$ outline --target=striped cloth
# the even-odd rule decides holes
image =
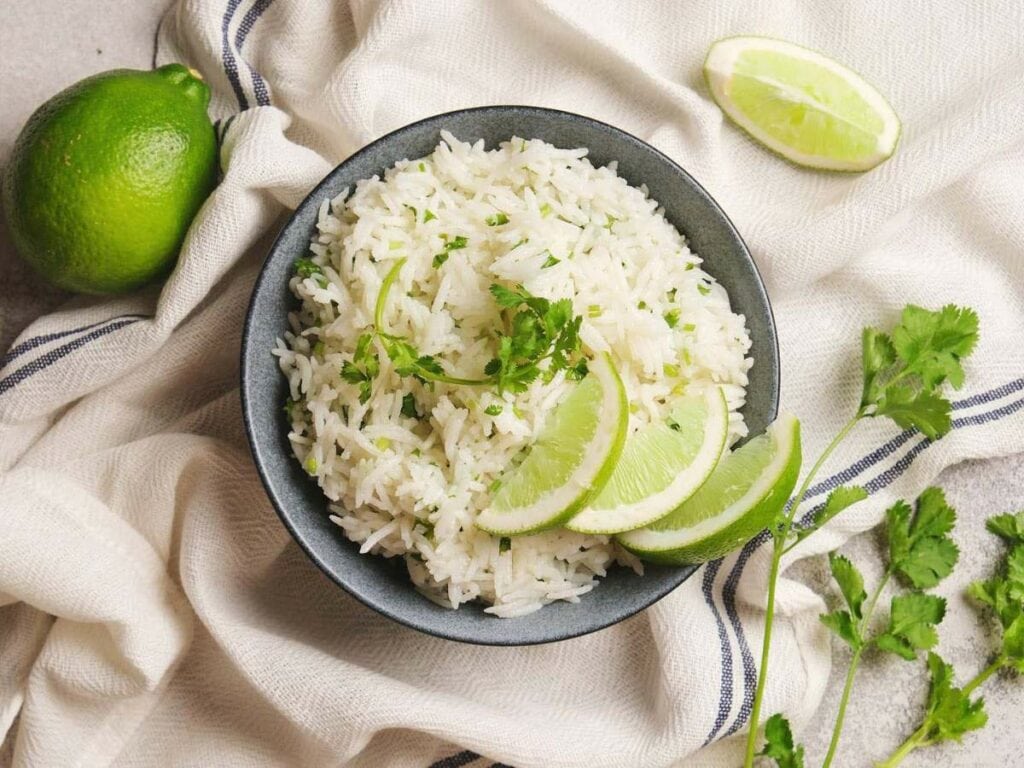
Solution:
[[[859,329],[891,325],[905,302],[971,304],[981,315],[983,338],[955,404],[954,431],[937,443],[882,422],[861,425],[811,490],[807,514],[839,483],[862,483],[872,496],[790,554],[786,562],[820,553],[873,526],[894,498],[912,496],[950,464],[1024,450],[1024,204],[1018,190],[1024,150],[1022,7],[1012,0],[989,3],[987,13],[903,7],[884,25],[839,0],[794,5],[776,0],[621,3],[609,0],[300,3],[293,0],[191,0],[174,5],[161,25],[155,64],[179,59],[199,69],[212,86],[224,177],[191,228],[178,267],[166,284],[119,299],[77,301],[31,325],[0,361],[0,735],[19,717],[14,760],[23,765],[308,765],[559,768],[735,765],[753,701],[768,559],[763,537],[704,569],[652,609],[607,631],[554,645],[519,649],[472,647],[422,636],[383,619],[334,588],[291,542],[262,493],[242,436],[237,391],[238,338],[248,295],[275,226],[334,164],[374,138],[417,118],[461,107],[495,103],[537,104],[589,114],[646,139],[688,168],[724,206],[751,246],[774,301],[782,354],[783,406],[802,417],[807,455],[816,454],[850,413],[859,395]],[[894,159],[865,176],[802,172],[763,151],[723,121],[701,82],[700,64],[711,40],[751,32],[784,37],[830,53],[881,86],[905,121],[903,141]],[[823,598],[795,580],[782,579],[766,712],[785,711],[800,729],[817,709],[830,671],[830,641],[817,620]]]

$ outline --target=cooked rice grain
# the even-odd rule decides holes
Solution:
[[[479,598],[497,617],[523,616],[555,600],[578,601],[614,563],[642,570],[639,562],[608,538],[559,530],[503,541],[473,527],[476,515],[489,504],[489,486],[541,430],[546,415],[574,386],[560,373],[547,383],[538,378],[524,394],[498,394],[490,388],[424,384],[395,374],[385,352],[378,348],[381,370],[368,401],[360,404],[358,388],[339,375],[362,333],[372,329],[375,303],[383,280],[398,258],[407,260],[390,292],[384,318],[387,331],[408,337],[422,353],[439,356],[453,376],[477,377],[494,354],[492,331],[501,321],[488,289],[491,283],[522,284],[532,293],[552,299],[569,298],[583,321],[581,335],[586,353],[611,352],[630,396],[630,429],[665,418],[673,396],[722,384],[731,410],[731,439],[746,434],[739,408],[744,404],[750,344],[743,316],[731,312],[728,297],[643,188],[632,188],[616,174],[615,163],[595,169],[582,149],[561,149],[540,141],[515,138],[490,151],[444,133],[436,150],[424,159],[403,162],[322,204],[310,256],[324,274],[292,278],[290,287],[301,303],[274,351],[291,386],[290,439],[296,457],[316,479],[329,501],[331,519],[365,552],[404,559],[415,587],[436,603],[451,607]],[[438,269],[433,259],[457,235],[467,239]],[[419,420],[402,415],[403,397],[413,395]],[[497,416],[484,413],[489,406],[501,406]]]

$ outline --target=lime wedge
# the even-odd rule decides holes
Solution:
[[[624,547],[647,561],[666,564],[696,564],[720,557],[740,547],[767,526],[783,508],[792,493],[800,470],[801,454],[799,421],[786,413],[780,416],[767,431],[721,459],[710,477],[693,496],[670,514],[647,527],[621,534],[617,538]]]
[[[667,515],[690,497],[708,479],[723,452],[728,431],[729,412],[722,389],[715,387],[702,395],[684,398],[675,404],[668,424],[661,423],[648,425],[628,438],[620,458],[603,490],[590,502],[589,506],[570,520],[565,527],[578,532],[602,534],[616,533],[642,527]]]
[[[608,355],[604,353],[590,362],[588,374],[554,410],[524,461],[498,478],[500,486],[489,507],[480,513],[476,521],[477,527],[489,533],[508,536],[531,533],[559,525],[580,510],[607,482],[622,451],[628,423],[628,406],[624,386]]]
[[[713,43],[703,68],[713,98],[728,116],[759,142],[797,164],[820,169],[848,171],[866,171],[892,155],[901,131],[900,121],[884,97],[854,71],[816,52],[791,43],[762,37],[733,37]]]

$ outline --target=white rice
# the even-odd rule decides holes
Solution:
[[[491,388],[425,384],[397,374],[379,346],[380,370],[368,402],[359,403],[358,388],[340,377],[342,363],[351,360],[358,337],[372,328],[375,304],[383,279],[398,259],[407,259],[389,293],[383,324],[390,333],[406,336],[424,354],[436,355],[451,375],[478,378],[494,353],[493,330],[502,322],[488,288],[492,283],[521,284],[538,296],[570,299],[583,321],[581,336],[586,354],[611,351],[631,402],[630,429],[665,417],[672,396],[722,384],[730,406],[732,440],[746,433],[738,410],[744,402],[750,344],[743,316],[731,312],[728,297],[644,190],[628,186],[611,165],[594,169],[582,149],[560,149],[540,141],[513,139],[494,150],[461,142],[446,132],[436,150],[423,160],[406,161],[322,204],[311,256],[325,274],[290,280],[302,308],[290,316],[291,329],[274,350],[289,381],[292,399],[290,440],[296,457],[314,475],[330,503],[331,518],[365,553],[404,558],[412,581],[427,598],[452,609],[472,599],[491,604],[486,610],[500,617],[523,616],[554,600],[578,601],[614,563],[640,570],[642,565],[608,538],[557,530],[503,541],[473,527],[475,517],[488,505],[490,485],[542,428],[546,414],[575,386],[560,373],[547,383],[538,378],[525,393],[499,395]],[[448,238],[462,235],[468,242],[437,269],[432,262]],[[403,395],[414,395],[420,420],[401,415]],[[509,218],[504,225],[488,226],[485,220],[501,212]],[[492,403],[503,406],[497,417],[484,413]],[[668,313],[679,314],[674,328],[664,319]],[[560,261],[542,269],[551,255]]]

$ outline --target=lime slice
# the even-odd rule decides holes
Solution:
[[[780,416],[767,431],[721,459],[711,476],[692,497],[670,514],[647,527],[621,534],[617,538],[624,547],[648,561],[667,564],[695,564],[720,557],[743,545],[766,527],[786,504],[795,485],[800,470],[801,454],[799,421],[786,413]]]
[[[668,424],[661,423],[648,425],[628,438],[621,457],[605,487],[584,510],[571,519],[565,526],[571,530],[587,533],[608,534],[631,530],[647,525],[667,515],[690,497],[708,479],[723,452],[728,431],[729,412],[722,389],[715,387],[702,395],[683,398],[674,407]]]
[[[705,62],[704,70],[713,98],[728,116],[759,142],[797,164],[827,170],[866,171],[892,155],[901,131],[899,119],[883,96],[855,72],[816,52],[791,43],[760,37],[735,37],[721,40],[712,45]]]
[[[476,521],[477,527],[490,533],[507,536],[531,533],[559,525],[580,510],[607,482],[622,451],[628,423],[628,406],[624,386],[608,355],[604,353],[589,363],[589,372],[565,400],[555,408],[524,461],[499,478],[500,486],[489,507],[480,513]]]

